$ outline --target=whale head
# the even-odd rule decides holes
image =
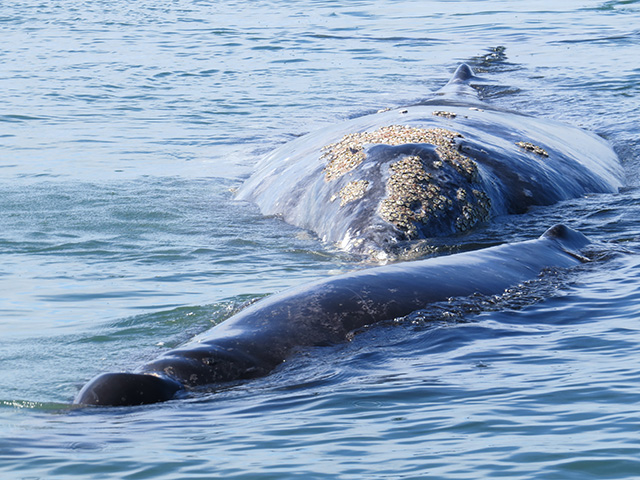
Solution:
[[[147,404],[170,400],[183,386],[174,380],[150,374],[124,373],[106,373],[96,377],[84,386],[75,399],[73,404],[84,405],[107,406],[130,406]]]

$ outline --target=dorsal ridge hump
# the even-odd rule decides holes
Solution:
[[[580,255],[580,251],[591,242],[585,235],[562,224],[557,224],[550,228],[543,234],[541,238],[551,239],[558,242],[562,247],[565,252],[578,258],[582,261],[587,260]]]
[[[463,63],[456,70],[451,79],[448,83],[450,84],[455,83],[467,83],[471,79],[475,77],[474,72],[467,64]]]
[[[476,76],[473,71],[468,65],[463,63],[458,67],[453,75],[446,85],[436,92],[436,96],[447,98],[452,101],[465,101],[480,102],[478,92],[471,84],[482,83],[485,81],[481,78]]]

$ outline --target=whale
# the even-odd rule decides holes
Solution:
[[[447,84],[428,99],[415,105],[383,111],[342,122],[300,137],[274,150],[259,161],[254,171],[237,190],[236,199],[256,204],[264,215],[278,217],[286,222],[312,232],[323,241],[344,251],[375,261],[393,260],[413,245],[444,237],[462,235],[498,216],[524,213],[533,205],[543,206],[593,193],[614,193],[622,186],[623,173],[619,159],[609,144],[600,137],[576,127],[498,108],[480,99],[483,84],[490,82],[476,75],[468,65],[462,63]]]
[[[169,351],[131,372],[103,373],[88,382],[77,395],[73,403],[84,406],[133,406],[178,399],[204,386],[222,386],[267,375],[301,349],[346,343],[362,328],[404,317],[416,311],[427,309],[435,303],[476,294],[497,295],[526,281],[536,279],[546,268],[572,268],[586,261],[583,252],[589,241],[583,234],[560,224],[552,227],[537,239],[499,245],[478,250],[413,261],[376,266],[324,278],[274,294],[259,300],[180,347]]]

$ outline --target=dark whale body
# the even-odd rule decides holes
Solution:
[[[546,267],[571,267],[581,262],[579,251],[590,242],[582,234],[558,224],[546,232],[538,239],[447,256],[366,269],[317,281],[267,297],[246,308],[182,347],[168,352],[132,373],[111,373],[100,375],[85,385],[74,402],[85,405],[137,405],[169,400],[181,392],[199,386],[264,376],[285,360],[296,348],[327,345],[346,341],[354,331],[367,325],[408,315],[435,302],[476,293],[491,295],[501,293],[507,288],[536,277]]]
[[[619,160],[609,145],[600,138],[583,130],[556,122],[496,109],[478,99],[477,92],[471,85],[481,81],[467,65],[461,65],[449,83],[430,100],[417,105],[356,118],[299,138],[275,150],[259,163],[255,172],[238,191],[237,198],[256,203],[264,215],[277,215],[289,223],[315,232],[321,239],[345,250],[383,260],[397,249],[417,239],[425,239],[465,232],[497,215],[522,213],[533,205],[547,205],[589,193],[615,192],[621,185],[622,172]]]

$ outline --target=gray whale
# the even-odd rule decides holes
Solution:
[[[553,121],[501,110],[481,101],[472,85],[481,82],[467,65],[461,65],[448,84],[427,101],[420,104],[356,118],[301,137],[276,149],[259,162],[255,171],[239,189],[236,198],[256,203],[263,214],[280,216],[286,222],[312,231],[324,241],[336,245],[346,251],[381,260],[413,241],[466,232],[498,215],[522,213],[533,205],[547,205],[589,193],[615,192],[621,186],[622,172],[618,157],[604,140],[583,130]]]
[[[449,298],[467,296],[477,293],[489,295],[502,293],[505,289],[537,277],[543,269],[550,267],[573,267],[581,262],[580,250],[590,242],[583,234],[557,224],[548,230],[538,239],[423,260],[375,267],[327,278],[281,292],[260,300],[179,348],[168,352],[132,373],[107,373],[98,376],[85,385],[74,400],[75,404],[117,406],[146,404],[168,400],[195,387],[253,378],[268,374],[299,348],[332,344],[348,341],[353,332],[365,326],[401,317]]]

